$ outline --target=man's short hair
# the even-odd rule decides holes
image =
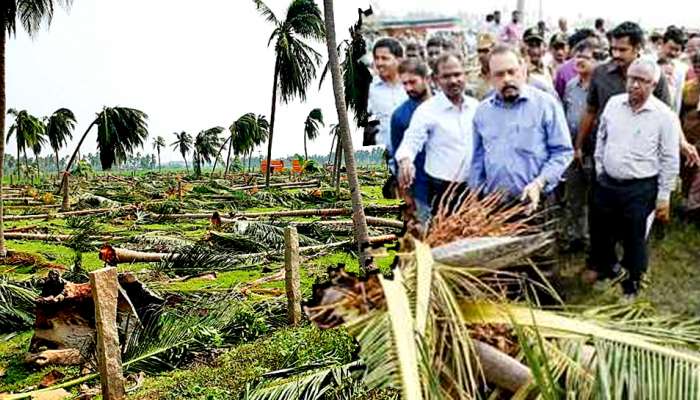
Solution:
[[[613,29],[610,33],[612,38],[617,39],[621,39],[626,37],[633,46],[637,47],[641,47],[644,43],[644,33],[640,26],[633,22],[627,21],[620,24]]]
[[[648,58],[642,57],[634,60],[629,68],[632,68],[632,66],[640,66],[648,70],[652,75],[652,79],[654,83],[658,83],[661,77],[661,69],[658,64],[658,61],[653,61],[655,60]]]
[[[429,69],[428,65],[424,62],[416,59],[404,59],[399,65],[398,70],[399,74],[409,73],[417,75],[423,78],[427,78],[429,75]]]
[[[456,52],[444,52],[436,59],[435,64],[435,73],[438,74],[440,66],[445,63],[454,58],[454,59],[458,60],[461,65],[463,62],[463,58],[461,54]]]
[[[602,28],[604,25],[604,19],[602,18],[597,18],[596,20],[595,18],[594,27],[597,29]]]
[[[668,43],[666,42],[672,41],[678,45],[685,46],[687,39],[685,32],[681,29],[675,26],[669,26],[663,36],[663,43]]]
[[[690,63],[693,65],[700,65],[700,52],[696,52],[690,59]]]
[[[516,57],[521,65],[524,60],[521,53],[513,47],[509,45],[505,44],[499,44],[494,46],[489,53],[489,64],[492,57],[497,55],[501,55],[510,53],[516,56]]]
[[[404,53],[401,44],[398,40],[393,38],[388,37],[384,38],[378,40],[374,45],[373,50],[373,55],[376,55],[376,51],[380,48],[384,48],[388,49],[391,54],[398,58],[402,58]]]
[[[577,30],[572,34],[568,37],[567,42],[568,40],[569,47],[573,49],[577,44],[591,37],[597,37],[597,33],[591,29],[587,28],[584,28]]]
[[[443,47],[443,44],[444,40],[439,36],[434,36],[430,38],[429,38],[426,44],[426,47]]]
[[[601,47],[593,40],[589,40],[587,39],[580,42],[573,48],[572,53],[575,54],[586,51],[590,51],[594,53],[598,51],[600,51]]]
[[[493,14],[487,14],[486,17],[486,22],[491,22],[495,19],[494,18]]]

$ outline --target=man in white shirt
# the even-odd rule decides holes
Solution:
[[[425,147],[426,154],[425,171],[428,177],[428,199],[433,208],[433,214],[437,211],[435,205],[452,183],[463,184],[467,181],[473,148],[473,116],[478,104],[478,100],[465,95],[465,71],[461,56],[454,53],[445,53],[439,57],[436,64],[438,81],[441,91],[433,97],[421,104],[415,112],[395,157],[399,165],[399,184],[409,188],[415,176],[414,157]]]
[[[373,48],[374,67],[377,73],[369,89],[368,106],[368,111],[379,123],[375,143],[382,146],[392,153],[390,137],[390,119],[395,109],[406,100],[407,96],[398,73],[398,67],[403,57],[403,49],[398,40],[391,38],[378,39]]]
[[[651,94],[660,78],[660,69],[652,59],[636,59],[627,70],[627,93],[614,96],[610,98],[600,118],[595,155],[596,183],[594,188],[591,212],[596,228],[591,231],[592,261],[597,270],[586,272],[587,280],[614,277],[619,268],[616,246],[618,242],[622,243],[624,255],[620,263],[628,272],[628,278],[621,283],[626,297],[636,297],[639,285],[648,263],[647,237],[654,211],[658,220],[666,223],[670,218],[670,197],[679,169],[681,128],[679,119],[667,105]]]

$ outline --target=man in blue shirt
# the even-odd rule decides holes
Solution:
[[[519,54],[509,46],[497,46],[491,53],[489,62],[491,82],[496,91],[479,104],[474,117],[474,148],[469,181],[471,188],[480,188],[486,193],[502,191],[510,197],[529,202],[528,212],[533,212],[538,206],[542,193],[551,192],[558,184],[563,174],[573,158],[573,149],[570,134],[562,108],[554,97],[526,84],[527,75],[526,66]]]
[[[401,143],[415,111],[420,104],[431,96],[429,84],[429,67],[423,62],[416,59],[406,59],[399,66],[399,75],[407,95],[408,99],[397,108],[392,115],[390,124],[391,148],[397,150]],[[416,205],[416,216],[421,224],[425,224],[430,216],[430,208],[428,200],[428,191],[427,176],[424,169],[425,161],[425,150],[421,150],[414,160],[416,175],[412,185],[410,194]],[[395,154],[391,154],[392,159]],[[409,188],[401,188],[404,190]]]

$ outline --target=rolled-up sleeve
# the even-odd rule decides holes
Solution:
[[[429,111],[422,105],[417,108],[406,131],[399,147],[395,154],[395,159],[398,161],[406,158],[413,162],[417,154],[423,147],[428,137],[428,133],[431,128],[431,117]]]
[[[571,137],[563,111],[559,105],[552,103],[546,115],[545,127],[546,131],[546,144],[548,157],[541,169],[539,177],[543,179],[546,184],[545,190],[549,191],[555,188],[571,162],[573,158],[573,149]]]
[[[676,178],[679,172],[680,164],[680,138],[682,134],[682,130],[679,120],[673,115],[667,115],[667,121],[664,125],[659,144],[659,168],[657,201],[669,201],[671,192],[674,187]]]

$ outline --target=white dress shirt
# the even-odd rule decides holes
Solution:
[[[617,180],[641,179],[658,176],[658,201],[668,201],[679,171],[680,157],[680,139],[682,132],[679,119],[669,107],[652,95],[638,111],[633,111],[628,101],[627,93],[611,97],[607,104],[601,117],[594,157],[597,175],[605,174]]]
[[[416,155],[425,145],[426,155],[425,172],[432,177],[446,181],[463,182],[467,180],[473,152],[473,117],[479,102],[474,98],[464,95],[462,104],[459,108],[447,98],[444,93],[440,92],[420,105],[416,110],[395,157],[398,161],[406,158],[413,161]]]
[[[400,81],[394,84],[383,81],[379,76],[375,76],[370,87],[368,101],[368,111],[377,118],[380,123],[379,127],[379,131],[376,138],[376,144],[383,146],[391,152],[390,127],[391,116],[396,108],[408,99],[408,97]]]

